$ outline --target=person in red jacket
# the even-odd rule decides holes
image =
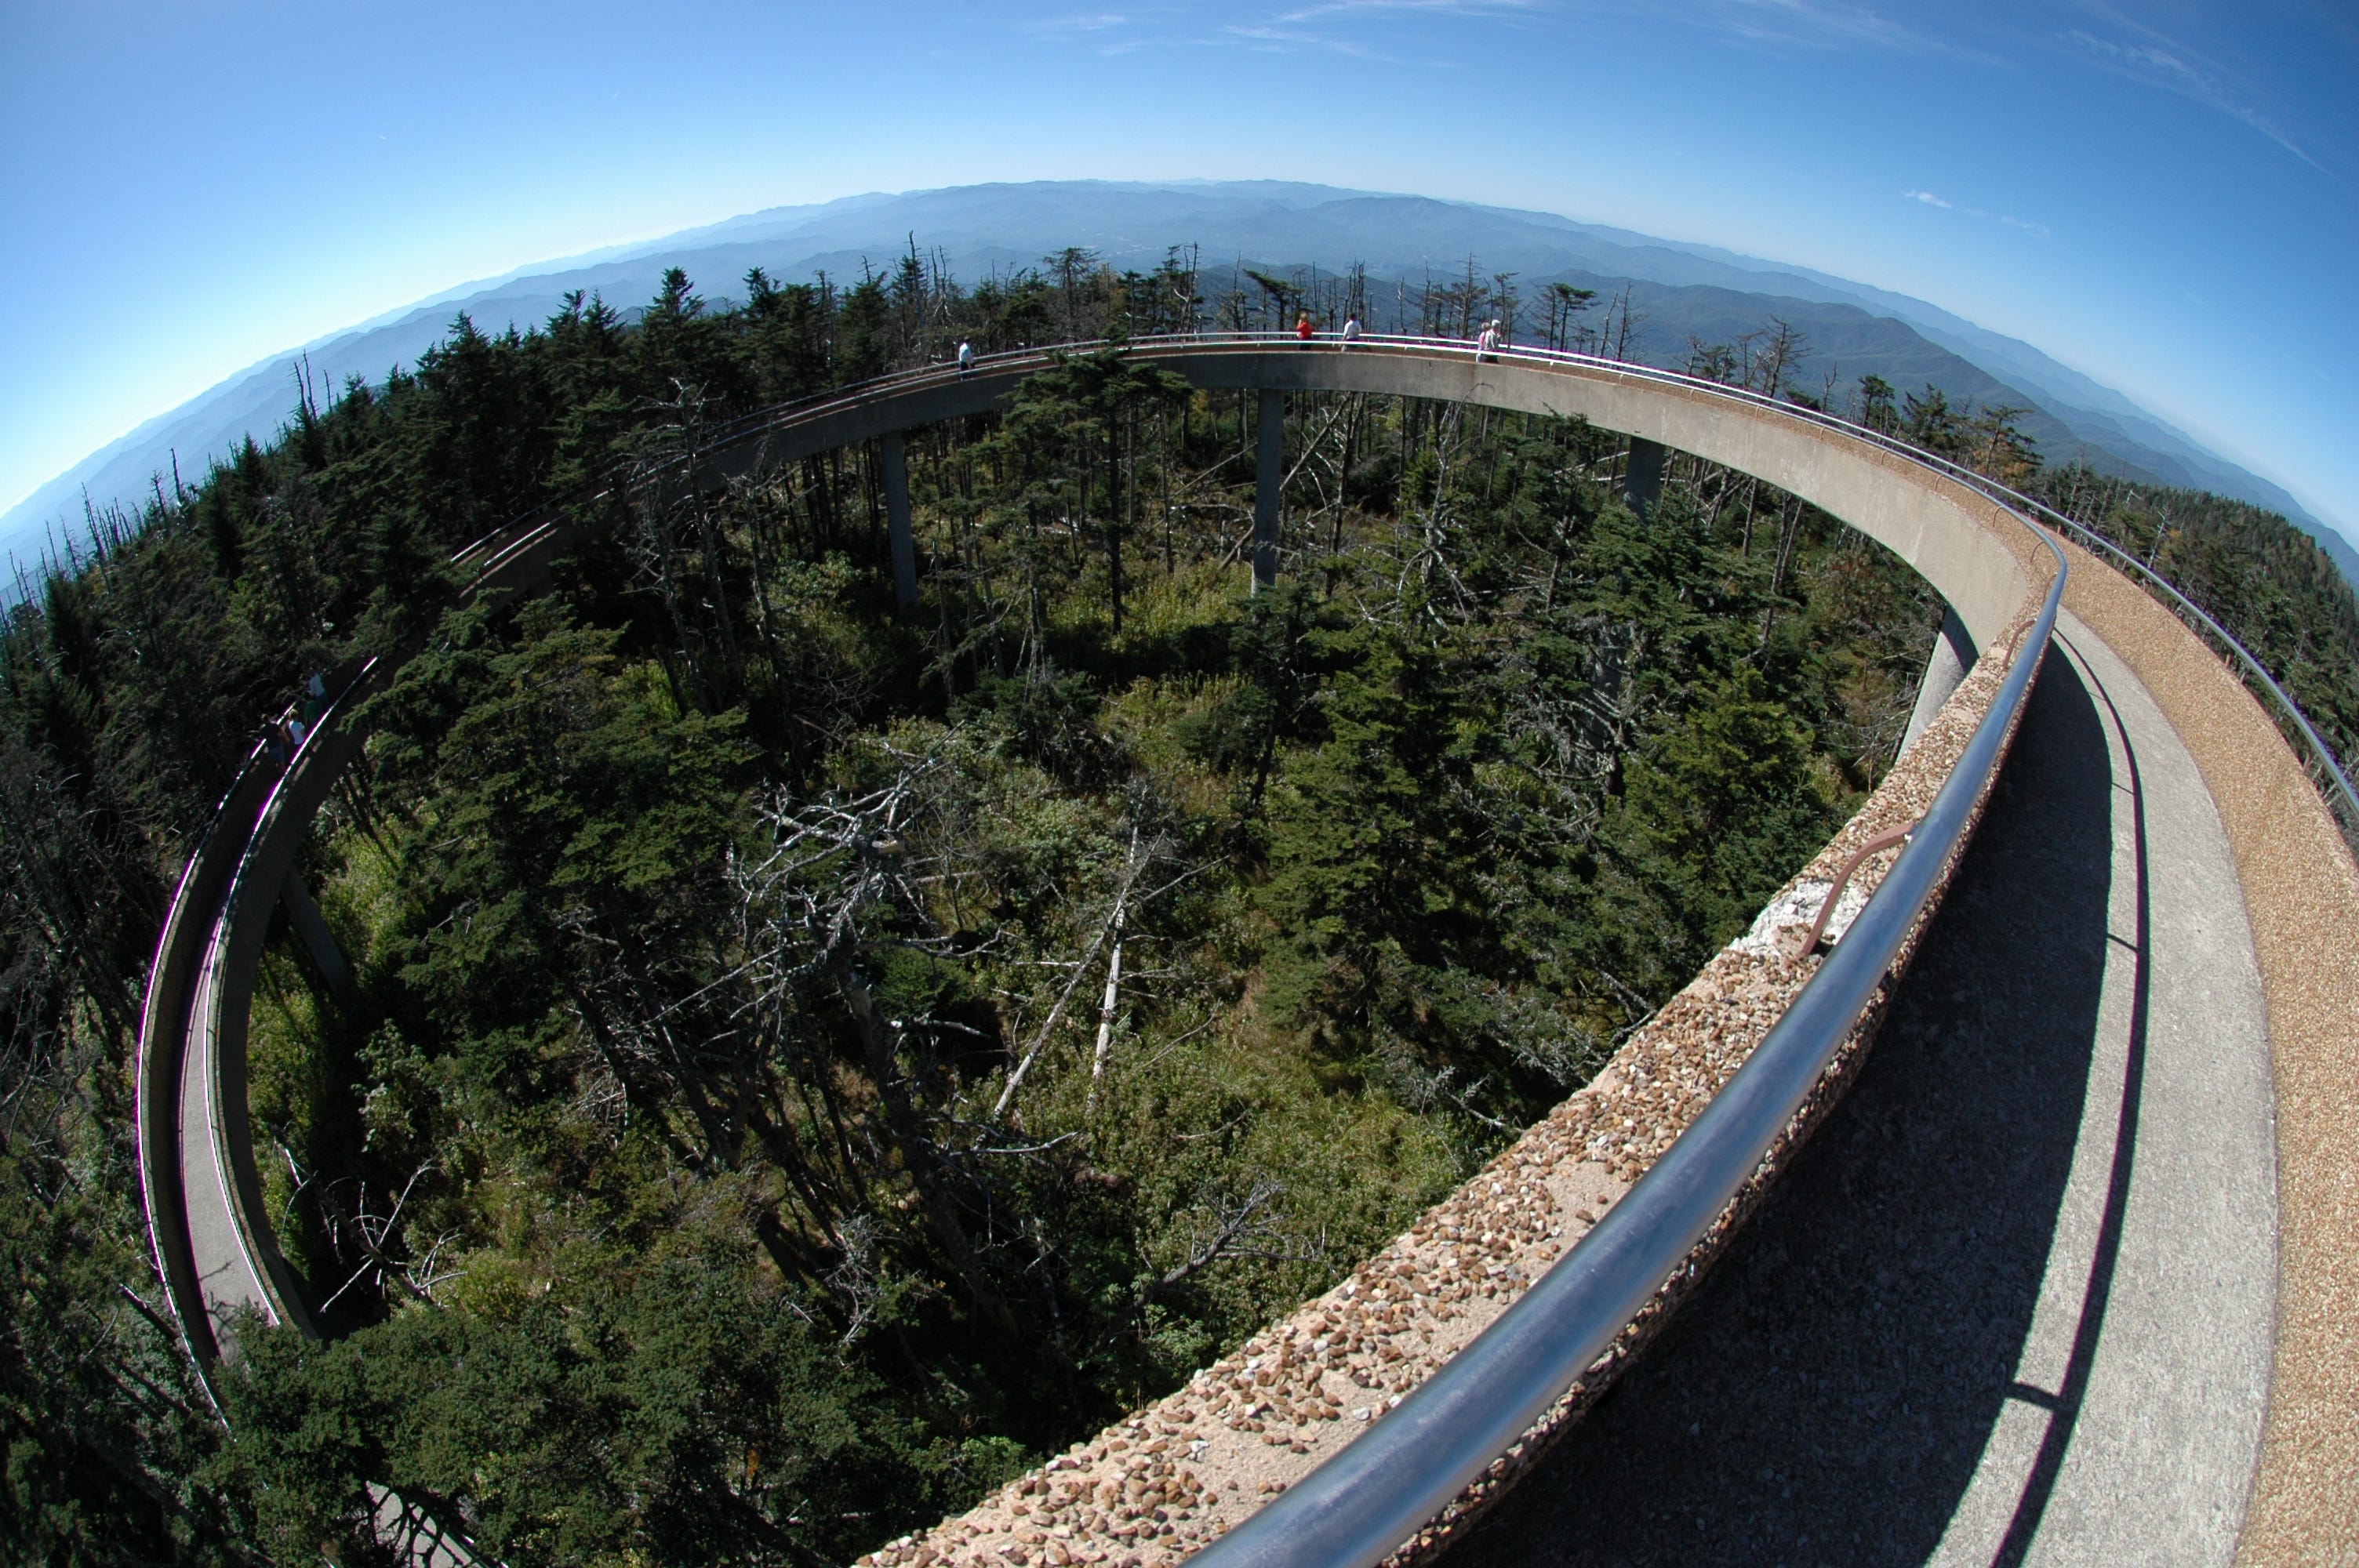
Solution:
[[[1310,341],[1313,336],[1313,329],[1310,319],[1305,311],[1299,315],[1296,330],[1298,340]]]

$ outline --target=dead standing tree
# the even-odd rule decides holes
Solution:
[[[711,497],[698,483],[709,427],[705,389],[674,380],[672,395],[647,406],[658,418],[636,438],[628,470],[635,525],[628,552],[640,580],[661,602],[673,630],[675,645],[687,664],[685,694],[699,709],[716,710],[745,687],[745,672],[729,598],[726,542]],[[725,674],[725,687],[708,665],[715,648]]]
[[[734,866],[747,939],[746,974],[755,1003],[771,1032],[786,1032],[818,1022],[824,1002],[853,1037],[896,1162],[908,1178],[928,1229],[977,1312],[998,1331],[1013,1336],[1023,1330],[962,1215],[961,1162],[932,1136],[925,1097],[939,1079],[932,1045],[954,1022],[928,1015],[900,1016],[876,981],[894,949],[943,957],[951,946],[929,913],[928,891],[941,868],[936,859],[910,852],[908,837],[933,810],[950,775],[943,758],[894,754],[895,772],[885,784],[857,797],[801,803],[779,796],[760,813],[773,840],[766,852]],[[838,1106],[830,1114],[840,1121],[848,1108]]]

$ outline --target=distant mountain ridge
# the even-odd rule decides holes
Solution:
[[[1235,182],[1045,182],[858,195],[819,205],[770,209],[643,243],[612,247],[456,287],[252,367],[89,457],[0,517],[0,550],[26,559],[77,530],[85,504],[138,506],[176,470],[191,480],[249,434],[266,441],[295,407],[299,364],[330,387],[355,375],[373,382],[418,358],[463,309],[487,332],[539,325],[577,288],[629,310],[654,295],[666,268],[682,266],[710,297],[727,297],[755,265],[785,280],[886,266],[914,241],[966,281],[1029,265],[1067,244],[1089,247],[1117,266],[1152,265],[1175,243],[1198,245],[1204,261],[1274,267],[1365,265],[1372,279],[1414,281],[1460,273],[1472,254],[1485,274],[1515,272],[1526,287],[1558,279],[1611,291],[1628,282],[1646,325],[1631,346],[1650,363],[1682,362],[1689,337],[1728,341],[1780,316],[1807,335],[1811,351],[1799,380],[1812,385],[1830,365],[1846,382],[1870,371],[1908,390],[1931,383],[1956,401],[2030,405],[2026,425],[2050,462],[2082,457],[2111,473],[2223,493],[2282,514],[2321,543],[2348,576],[2359,581],[2359,554],[2279,488],[2211,452],[2125,397],[2019,341],[1986,330],[1928,303],[1813,271],[1543,213],[1279,181]]]

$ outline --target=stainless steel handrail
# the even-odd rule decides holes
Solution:
[[[2295,701],[2256,656],[2212,616],[2163,577],[2111,541],[2078,521],[2034,499],[2017,496],[2017,500],[2089,546],[2108,557],[2161,594],[2182,618],[2189,618],[2237,662],[2245,679],[2258,683],[2289,719],[2312,754],[2310,760],[2333,786],[2330,801],[2339,796],[2346,833],[2359,836],[2359,795],[2334,753]]]
[[[2056,558],[2057,571],[2027,638],[1986,714],[1907,848],[1839,944],[1765,1039],[1684,1133],[1590,1233],[1483,1333],[1364,1435],[1192,1559],[1205,1568],[1371,1568],[1411,1538],[1512,1446],[1583,1375],[1593,1370],[1640,1310],[1656,1295],[1768,1159],[1886,979],[1975,815],[2051,633],[2068,569],[2060,549],[2026,518]]]

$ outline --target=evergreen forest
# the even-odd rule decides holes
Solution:
[[[1199,1368],[1350,1269],[1588,1076],[1832,833],[1894,759],[1940,606],[1900,562],[1790,495],[1680,455],[1643,518],[1622,501],[1623,440],[1581,423],[1349,395],[1289,398],[1281,583],[1250,593],[1254,409],[1125,352],[1137,336],[1368,312],[1364,277],[1202,277],[1183,250],[1153,274],[1115,274],[1083,251],[964,288],[914,251],[892,272],[701,297],[683,276],[630,315],[583,297],[535,330],[488,337],[463,318],[415,368],[373,384],[300,388],[283,434],[116,515],[23,592],[0,633],[0,1553],[27,1563],[379,1562],[367,1487],[390,1485],[507,1564],[836,1563],[957,1509]],[[132,1130],[132,1070],[146,970],[179,871],[237,767],[313,673],[393,646],[422,647],[364,714],[374,734],[308,841],[299,871],[352,968],[342,985],[275,929],[255,1004],[249,1100],[271,1222],[330,1337],[245,1324],[213,1405],[185,1358],[147,1246]],[[2249,507],[2041,466],[2011,416],[1871,386],[1804,392],[1805,343],[1778,330],[1695,351],[1698,372],[1841,410],[2038,491],[2183,585],[2271,662],[2339,746],[2359,736],[2359,613],[2315,546]],[[878,452],[853,446],[695,493],[637,482],[745,414],[951,354],[1074,341],[998,415],[908,436],[922,600],[896,606]],[[571,509],[582,541],[528,601],[465,609],[452,553],[538,507]],[[1609,342],[1612,304],[1560,289],[1527,301],[1473,269],[1411,303],[1430,330],[1499,316],[1560,344]]]

